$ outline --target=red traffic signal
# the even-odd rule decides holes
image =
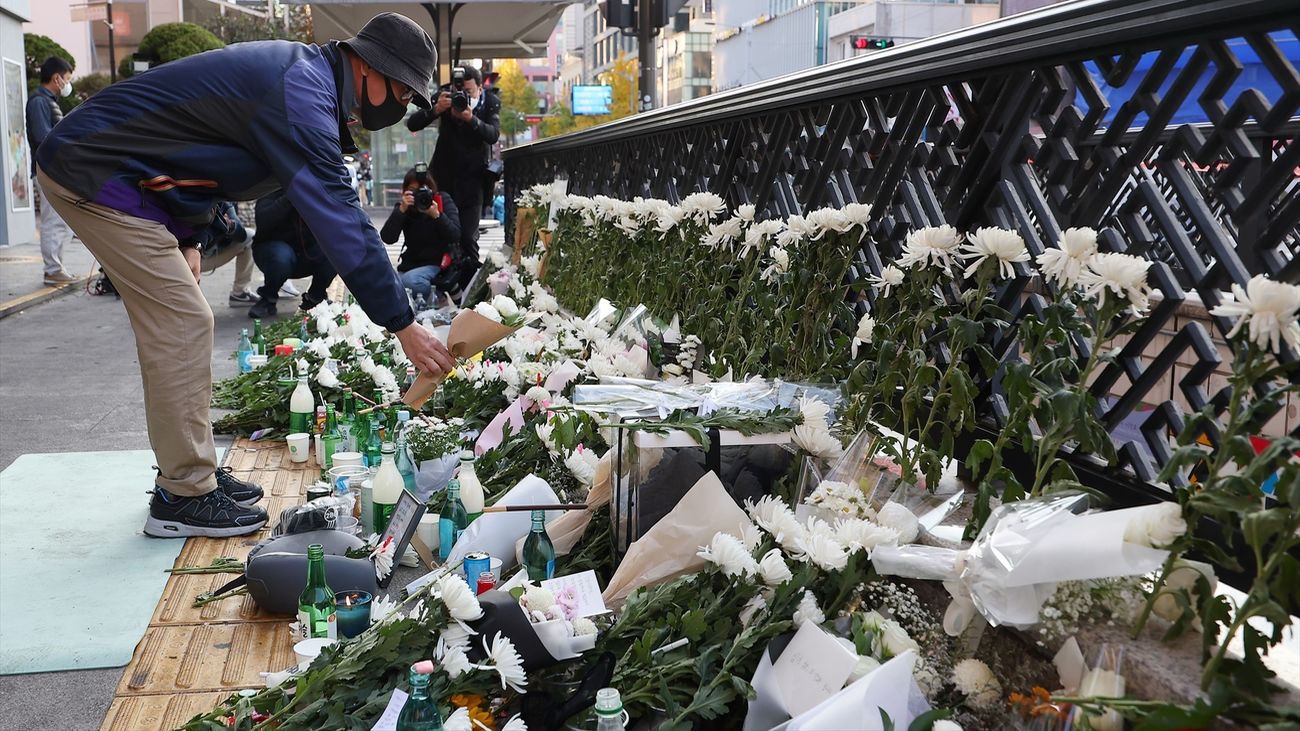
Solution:
[[[526,124],[538,124],[542,122],[544,118],[544,115],[525,115],[524,120]]]
[[[858,50],[881,50],[893,47],[895,44],[893,40],[888,38],[876,38],[865,36],[854,35],[850,37],[850,43],[853,49]]]

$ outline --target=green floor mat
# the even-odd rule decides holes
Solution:
[[[22,455],[0,474],[0,675],[123,666],[127,664],[150,619],[184,539],[154,539],[143,534],[155,464],[152,450]]]

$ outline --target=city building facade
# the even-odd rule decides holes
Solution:
[[[0,116],[0,136],[4,141],[4,154],[0,169],[4,181],[3,205],[0,209],[0,246],[35,241],[35,198],[31,176],[31,154],[26,135],[25,105],[27,100],[23,23],[29,20],[32,10],[29,0],[0,0],[0,82],[5,100],[4,111]]]

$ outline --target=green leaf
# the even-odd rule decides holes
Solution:
[[[946,719],[951,717],[952,711],[946,708],[935,708],[916,717],[908,727],[908,731],[930,731],[936,721]]]

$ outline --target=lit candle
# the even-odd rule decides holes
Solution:
[[[353,638],[365,631],[370,626],[370,613],[372,598],[370,593],[362,591],[348,591],[336,593],[336,611],[337,633],[344,638]]]

